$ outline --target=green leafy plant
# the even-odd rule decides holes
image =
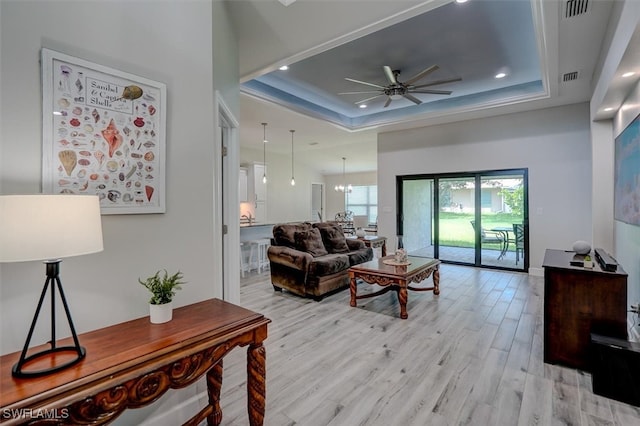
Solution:
[[[176,293],[176,290],[182,289],[181,285],[187,283],[183,279],[183,274],[179,271],[170,276],[166,270],[164,270],[164,274],[161,275],[161,271],[157,271],[153,276],[149,277],[145,280],[138,279],[139,283],[145,287],[151,292],[152,296],[148,303],[154,305],[159,305],[171,302]]]

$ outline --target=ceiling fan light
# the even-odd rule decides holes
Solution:
[[[399,100],[403,98],[403,96],[398,94],[393,94],[388,96],[393,100]]]

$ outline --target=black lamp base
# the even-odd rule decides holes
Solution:
[[[86,356],[86,351],[84,347],[68,346],[63,347],[57,347],[32,354],[25,358],[20,362],[13,365],[12,370],[12,375],[15,377],[23,378],[44,376],[67,368],[81,361]],[[29,363],[39,360],[37,359],[52,358],[51,354],[64,353],[64,352],[75,353],[74,358],[59,364],[54,367],[44,369],[25,371],[24,369]]]
[[[44,262],[46,266],[46,274],[47,276],[29,332],[19,360],[12,368],[12,375],[15,377],[23,378],[44,376],[67,368],[75,364],[84,359],[86,352],[85,348],[80,346],[67,303],[59,277],[59,267],[61,260],[57,259]],[[51,290],[51,339],[49,343],[51,348],[27,356],[30,343],[44,299],[49,289]],[[56,346],[55,293],[56,286],[58,288],[74,342],[74,346]],[[43,358],[47,358],[54,361],[55,366],[48,368],[33,370],[24,369],[31,363]],[[59,363],[55,363],[56,354],[61,354],[66,359]],[[65,352],[76,354],[69,360]]]

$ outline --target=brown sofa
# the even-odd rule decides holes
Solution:
[[[302,296],[309,296],[319,300],[328,293],[349,286],[348,270],[351,266],[372,260],[373,253],[371,248],[367,248],[361,240],[347,239],[340,225],[334,222],[309,223],[305,222],[274,225],[272,243],[268,250],[272,285],[277,292],[283,289]]]

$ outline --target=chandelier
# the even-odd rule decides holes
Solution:
[[[346,181],[345,166],[346,158],[342,156],[343,164],[343,177],[342,182],[344,183],[335,186],[334,189],[336,192],[351,193],[353,189],[351,184],[346,185]]]

